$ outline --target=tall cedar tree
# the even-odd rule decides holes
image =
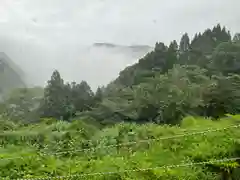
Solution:
[[[180,52],[185,52],[189,50],[190,45],[190,41],[189,37],[187,33],[185,33],[182,37],[181,39],[179,48]]]
[[[48,84],[44,90],[44,96],[42,108],[43,110],[43,117],[53,117],[59,119],[64,117],[66,108],[66,87],[64,84],[64,82],[60,75],[60,73],[56,70],[55,70],[52,75],[50,81],[49,79]]]

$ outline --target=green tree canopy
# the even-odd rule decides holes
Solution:
[[[44,117],[53,117],[59,119],[63,117],[66,112],[65,111],[66,103],[65,105],[66,96],[67,96],[65,87],[64,82],[60,75],[60,73],[56,70],[55,70],[52,75],[50,80],[49,80],[47,85],[44,90],[44,96],[42,108]]]

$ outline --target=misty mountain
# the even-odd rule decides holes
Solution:
[[[5,93],[6,93],[10,90],[20,87],[25,87],[24,76],[24,72],[8,57],[5,53],[1,52],[0,53],[0,94]]]
[[[50,78],[52,73],[56,68],[60,72],[62,77],[67,81],[74,81],[79,82],[83,80],[87,81],[94,90],[100,85],[106,85],[111,81],[118,77],[120,71],[126,67],[135,63],[148,52],[152,50],[152,47],[143,45],[124,46],[115,44],[101,43],[97,43],[89,45],[85,45],[75,42],[70,44],[66,43],[62,44],[61,43],[57,44],[54,42],[49,42],[47,45],[30,38],[5,37],[0,37],[0,51],[5,52],[12,60],[25,74],[25,81],[28,86],[44,86]]]
[[[227,26],[233,32],[238,32],[240,27],[239,4],[239,0],[225,1],[211,1],[205,0],[194,2],[187,0],[182,0],[181,2],[152,0],[151,2],[135,0],[129,1],[112,1],[108,0],[100,1],[75,0],[67,1],[52,0],[50,4],[48,0],[20,0],[16,1],[2,0],[0,8],[1,15],[0,20],[1,25],[0,32],[0,51],[5,52],[17,64],[23,69],[28,78],[27,83],[33,85],[35,84],[40,85],[46,84],[55,68],[59,70],[64,79],[77,81],[86,80],[95,90],[97,85],[106,84],[117,77],[120,71],[128,65],[135,63],[145,52],[144,44],[154,46],[155,42],[159,41],[169,44],[172,39],[178,39],[183,33],[188,32],[191,38],[195,32],[204,29],[213,25],[217,22],[221,22]],[[138,11],[144,13],[134,13],[137,7]],[[136,46],[131,44],[143,44],[143,46]],[[97,43],[97,45],[93,46],[93,43]]]

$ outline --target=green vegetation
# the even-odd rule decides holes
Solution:
[[[99,87],[94,93],[87,82],[64,82],[58,70],[54,71],[46,87],[26,88],[16,89],[4,97],[0,107],[1,120],[0,147],[0,177],[7,179],[48,179],[52,177],[66,179],[81,179],[138,180],[153,179],[166,180],[188,179],[195,180],[199,179],[208,180],[238,180],[240,176],[240,136],[239,132],[240,114],[240,49],[239,32],[232,39],[229,31],[218,25],[210,29],[196,34],[192,40],[187,33],[183,35],[179,44],[174,39],[168,46],[161,42],[157,42],[153,51],[148,53],[135,64],[123,70],[116,79],[105,87]]]
[[[71,173],[73,179],[187,179],[218,179],[224,176],[231,178],[237,177],[235,168],[239,166],[238,161],[234,161],[190,166],[170,168],[156,168],[161,166],[204,162],[212,160],[221,160],[225,158],[231,158],[239,156],[240,145],[238,140],[240,136],[238,128],[230,127],[239,123],[239,116],[235,116],[215,121],[208,119],[188,117],[182,121],[180,127],[176,126],[171,127],[166,125],[162,126],[150,123],[151,124],[138,125],[134,123],[122,123],[99,130],[94,126],[83,123],[85,121],[77,120],[70,122],[46,120],[37,124],[21,127],[12,127],[12,132],[6,131],[0,135],[1,145],[0,175],[9,179],[26,178],[35,178],[53,176],[67,176]],[[112,174],[95,175],[93,174],[99,172],[117,172]],[[208,127],[211,130],[219,129],[219,131],[207,132]],[[131,171],[138,169],[149,169],[150,170],[140,171]],[[191,134],[202,131],[206,133]],[[178,135],[187,134],[183,137],[178,137]],[[85,176],[83,175],[89,173],[94,175]],[[164,137],[171,137],[168,139],[164,139]],[[229,129],[224,130],[222,129],[229,127]],[[126,170],[130,172],[121,172]]]

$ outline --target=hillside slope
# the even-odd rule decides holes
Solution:
[[[125,86],[131,86],[139,83],[138,79],[144,77],[144,76],[148,77],[153,75],[157,71],[163,74],[173,67],[173,64],[188,65],[197,65],[203,68],[208,68],[209,63],[213,60],[211,58],[215,50],[220,44],[227,42],[231,42],[231,37],[230,33],[224,26],[222,27],[218,24],[209,30],[209,28],[202,32],[196,33],[194,37],[191,40],[187,33],[183,34],[179,43],[175,39],[168,45],[161,42],[157,42],[152,50],[153,51],[149,51],[140,58],[139,57],[139,61],[132,65],[127,67],[119,73],[119,75],[113,83],[119,84]]]
[[[12,89],[20,87],[25,87],[25,83],[23,77],[24,79],[24,74],[22,70],[15,64],[14,63],[5,53],[1,52],[0,53],[0,88],[2,93],[5,93]]]

